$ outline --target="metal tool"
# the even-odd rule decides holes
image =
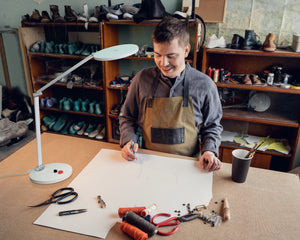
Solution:
[[[78,214],[82,213],[87,212],[87,209],[76,209],[74,210],[60,211],[59,214],[59,216],[64,216]]]
[[[178,226],[181,222],[185,222],[193,220],[200,217],[200,214],[193,214],[195,213],[185,215],[180,217],[171,217],[171,214],[165,213],[159,213],[152,217],[151,221],[155,226],[156,224],[157,232],[157,234],[165,236],[171,235],[175,233],[179,228]],[[168,226],[176,226],[174,229],[169,232],[163,232],[159,230],[158,229],[161,227],[165,227]],[[162,216],[165,217],[167,217],[167,219],[157,223],[156,221],[155,223],[155,219]]]
[[[62,188],[53,193],[49,199],[41,203],[30,207],[37,207],[54,203],[61,204],[65,204],[70,203],[77,199],[78,195],[78,193],[74,191],[74,189],[70,187],[65,187],[67,188]],[[64,200],[65,199],[67,200]]]

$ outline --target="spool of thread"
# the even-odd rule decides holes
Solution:
[[[140,215],[143,210],[147,208],[145,207],[132,207],[128,208],[119,208],[118,213],[119,217],[122,218],[127,212],[131,211],[139,215]]]
[[[219,79],[219,69],[215,69],[214,71],[213,80],[216,84],[217,83]]]
[[[139,229],[148,234],[149,237],[153,236],[156,232],[156,226],[153,224],[149,222],[142,217],[131,211],[130,211],[126,213],[123,219],[123,220],[132,225],[139,228]]]
[[[145,217],[152,211],[156,209],[157,209],[157,205],[155,204],[153,204],[153,205],[143,210],[142,210],[140,215],[143,217]]]
[[[213,71],[211,67],[210,66],[207,70],[207,74],[211,79],[212,77],[212,73]]]
[[[135,240],[147,240],[148,238],[148,234],[144,232],[138,228],[130,224],[125,221],[124,221],[121,223],[120,230],[123,232],[127,234]]]

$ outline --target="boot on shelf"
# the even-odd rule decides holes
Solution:
[[[255,30],[245,30],[245,38],[243,42],[243,49],[246,50],[256,49],[260,49],[262,44],[261,43],[257,38],[258,38],[258,35],[253,31]]]
[[[56,5],[50,5],[50,9],[52,13],[52,18],[53,22],[57,23],[61,23],[65,22],[64,18],[60,16],[58,6]]]
[[[68,22],[76,22],[77,20],[77,16],[75,16],[74,12],[71,8],[71,6],[67,5],[63,6],[65,7],[65,14],[64,19]]]
[[[30,17],[30,21],[33,22],[40,22],[41,20],[41,16],[38,10],[36,9],[35,9]]]
[[[243,45],[244,39],[243,37],[237,34],[234,34],[232,39],[231,46],[232,49],[241,49]]]
[[[42,23],[46,23],[51,22],[51,19],[47,11],[42,11],[42,15],[41,20]]]
[[[88,5],[85,3],[83,6],[83,12],[82,14],[78,14],[77,21],[80,22],[88,22],[89,17],[88,10]]]
[[[276,50],[276,46],[274,42],[275,40],[275,34],[269,33],[266,37],[266,38],[263,44],[263,50],[269,52],[274,52]]]

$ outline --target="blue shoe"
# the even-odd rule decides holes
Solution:
[[[73,120],[71,120],[67,122],[64,127],[61,131],[62,134],[69,134],[69,129],[72,124],[73,124]]]
[[[84,125],[84,121],[81,121],[76,124],[75,123],[70,126],[69,131],[69,133],[73,135],[77,133]]]
[[[80,107],[82,103],[82,101],[80,98],[74,102],[74,105],[73,110],[76,111],[80,111]]]
[[[46,106],[50,108],[51,108],[57,103],[57,99],[53,97],[52,98],[48,98],[46,102]]]
[[[96,102],[95,100],[93,101],[89,104],[89,113],[93,114],[94,112],[94,110]]]
[[[60,132],[62,130],[66,123],[69,119],[67,115],[66,114],[62,114],[57,120],[53,127],[52,126],[52,130],[56,132]]]
[[[83,112],[87,112],[87,106],[89,103],[89,99],[86,99],[86,100],[82,102],[81,111]]]

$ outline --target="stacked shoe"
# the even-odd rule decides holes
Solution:
[[[8,118],[4,118],[0,120],[0,146],[4,146],[10,143],[13,139],[17,139],[22,137],[25,136],[28,130],[28,125],[23,121],[13,122],[8,119]]]
[[[214,34],[210,37],[209,36],[206,46],[206,48],[225,48],[226,46],[226,42],[223,36],[219,38]]]

